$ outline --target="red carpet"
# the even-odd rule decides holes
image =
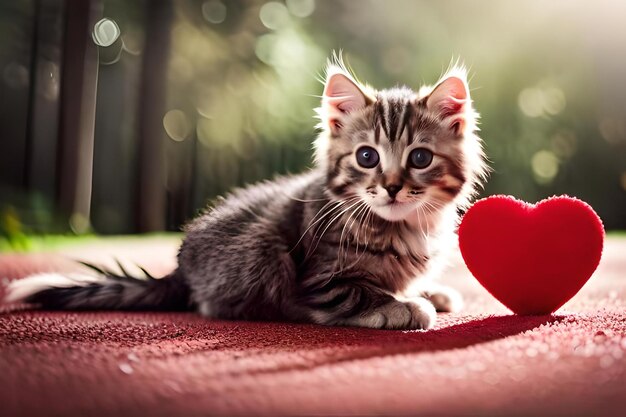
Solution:
[[[0,313],[0,416],[71,416],[342,415],[393,415],[622,416],[626,410],[626,240],[609,239],[598,271],[580,293],[553,316],[512,317],[479,286],[457,260],[445,280],[463,291],[467,304],[464,313],[440,315],[436,329],[426,332],[381,331],[273,323],[228,322],[205,320],[192,314],[82,313],[59,313],[6,310]],[[0,278],[15,279],[35,271],[65,270],[74,266],[60,255],[100,262],[113,256],[136,261],[158,274],[173,267],[176,244],[172,240],[159,238],[135,243],[104,242],[63,250],[61,254],[0,255]]]

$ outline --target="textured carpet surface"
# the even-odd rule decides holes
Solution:
[[[457,258],[443,280],[464,292],[467,306],[462,313],[439,315],[436,329],[425,332],[382,331],[275,323],[233,322],[206,320],[192,314],[100,312],[93,313],[43,312],[11,308],[0,309],[0,416],[72,416],[336,415],[505,415],[622,416],[626,409],[626,239],[609,239],[598,271],[580,293],[553,316],[514,317],[477,284]],[[115,257],[145,265],[154,273],[165,273],[175,265],[176,241],[159,238],[134,242],[98,242],[44,254],[0,255],[0,276],[6,282],[36,271],[68,270],[76,267],[68,258],[106,263]]]

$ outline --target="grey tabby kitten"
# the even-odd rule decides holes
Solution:
[[[193,309],[210,318],[246,320],[280,320],[389,329],[427,329],[433,326],[437,311],[450,311],[458,307],[462,299],[456,291],[434,284],[431,279],[440,270],[454,240],[458,209],[465,207],[486,171],[480,140],[475,134],[477,116],[472,107],[464,69],[454,67],[432,88],[423,88],[417,92],[404,87],[378,91],[358,83],[338,59],[329,64],[319,115],[321,131],[315,142],[315,169],[300,175],[284,177],[235,191],[186,227],[186,235],[178,256],[179,268],[162,279],[140,279],[104,271],[92,276],[40,274],[10,284],[8,300],[37,304],[44,308],[82,310],[105,309],[143,310],[154,309]]]

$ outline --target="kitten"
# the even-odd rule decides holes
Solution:
[[[37,304],[47,309],[113,309],[136,310],[161,309],[193,309],[210,318],[252,320],[283,320],[388,329],[428,329],[434,325],[436,312],[456,309],[462,298],[454,290],[433,284],[431,277],[439,272],[454,240],[458,211],[466,206],[486,171],[480,139],[475,135],[477,116],[472,107],[464,69],[454,67],[432,88],[423,88],[416,92],[404,87],[378,91],[358,83],[338,59],[329,63],[319,115],[321,131],[315,142],[315,168],[303,174],[276,179],[235,191],[186,227],[186,236],[179,251],[179,268],[163,279],[140,279],[100,270],[96,276],[43,274],[10,283],[8,300]]]

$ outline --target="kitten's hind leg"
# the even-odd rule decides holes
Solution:
[[[434,307],[427,299],[419,298],[400,300],[378,288],[372,286],[362,281],[355,282],[353,279],[335,278],[305,295],[305,301],[310,310],[310,316],[315,323],[327,325],[340,325],[364,327],[380,329],[428,329],[432,327],[436,319],[436,312]]]

